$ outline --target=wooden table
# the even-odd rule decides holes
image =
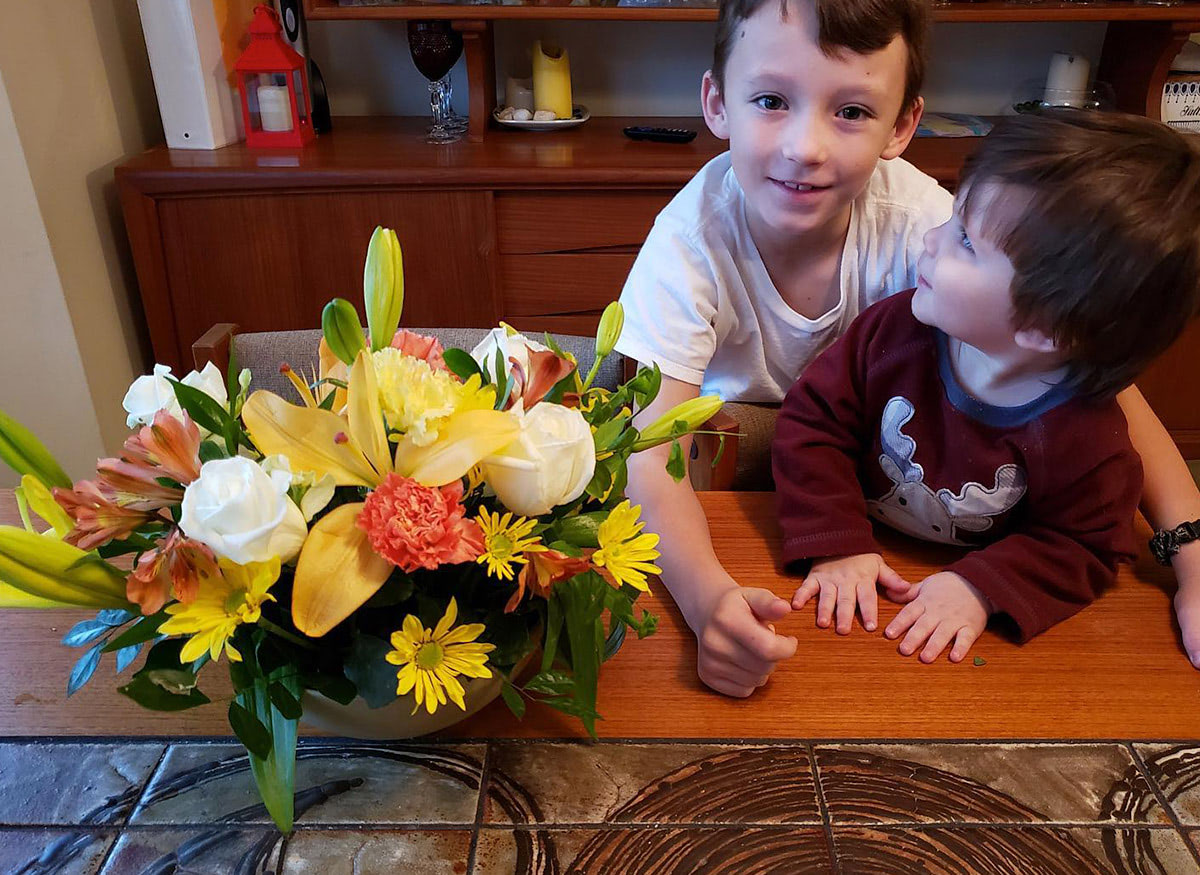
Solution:
[[[599,734],[607,738],[748,739],[760,738],[1065,739],[1200,739],[1200,673],[1191,668],[1179,645],[1171,611],[1172,575],[1144,558],[1135,567],[1122,569],[1117,585],[1080,614],[1021,647],[989,630],[971,652],[986,659],[986,665],[940,663],[928,665],[897,655],[894,643],[856,627],[847,638],[815,627],[811,606],[778,624],[781,631],[799,636],[797,656],[779,667],[769,684],[749,700],[732,700],[708,691],[695,676],[695,641],[658,582],[639,604],[660,616],[659,632],[645,641],[630,640],[601,673]],[[116,693],[110,660],[85,689],[66,700],[66,677],[79,652],[57,641],[83,611],[4,611],[0,613],[0,735],[230,735],[223,704],[168,715],[141,710]],[[790,597],[797,582],[778,571],[779,538],[771,493],[704,493],[700,499],[708,515],[718,556],[737,579]],[[578,723],[548,709],[531,708],[523,721],[516,721],[499,702],[454,728],[459,737],[578,737]],[[887,535],[884,550],[893,567],[912,580],[938,569],[951,552]],[[215,699],[227,693],[227,683],[216,684],[223,672],[208,669],[202,676],[205,692]],[[11,494],[0,495],[0,522],[14,522]],[[883,601],[880,629],[897,608]]]

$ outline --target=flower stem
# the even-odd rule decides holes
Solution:
[[[300,637],[279,626],[266,618],[260,616],[257,624],[268,631],[293,643],[310,650],[317,650],[316,645],[311,641]]]

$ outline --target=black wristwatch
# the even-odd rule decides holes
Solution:
[[[1200,519],[1185,522],[1172,529],[1161,530],[1155,533],[1148,543],[1152,555],[1159,564],[1169,565],[1172,557],[1177,553],[1180,547],[1184,544],[1200,539]]]

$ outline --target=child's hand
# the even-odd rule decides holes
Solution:
[[[1193,666],[1200,669],[1200,542],[1184,545],[1172,562],[1178,582],[1178,589],[1174,599],[1174,606],[1185,650]]]
[[[701,628],[697,629],[698,653],[698,674],[703,682],[718,692],[731,696],[745,698],[766,683],[777,662],[794,655],[798,644],[796,638],[777,635],[768,624],[787,615],[790,610],[788,602],[765,589],[734,586],[724,591],[716,600]]]
[[[955,641],[948,659],[953,662],[961,661],[984,629],[991,611],[988,601],[974,586],[955,573],[943,571],[930,576],[914,587],[915,596],[886,628],[884,636],[894,639],[907,632],[899,647],[901,655],[910,656],[921,647],[920,660],[926,663],[934,662],[949,643]]]
[[[843,635],[850,633],[857,603],[861,613],[863,629],[873,632],[877,625],[877,607],[876,584],[883,585],[889,592],[889,598],[897,601],[906,600],[911,585],[886,564],[880,554],[859,554],[815,561],[809,573],[793,597],[792,608],[799,611],[814,595],[819,594],[816,616],[817,626],[829,627],[836,609],[836,632]]]

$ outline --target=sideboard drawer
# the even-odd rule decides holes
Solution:
[[[634,253],[596,253],[589,254],[502,255],[500,259],[502,286],[503,311],[507,317],[581,313],[600,310],[618,297],[635,257]]]
[[[651,191],[623,192],[496,192],[495,203],[499,251],[506,254],[563,252],[620,247],[640,248],[658,213],[674,195],[674,191],[655,190]]]

